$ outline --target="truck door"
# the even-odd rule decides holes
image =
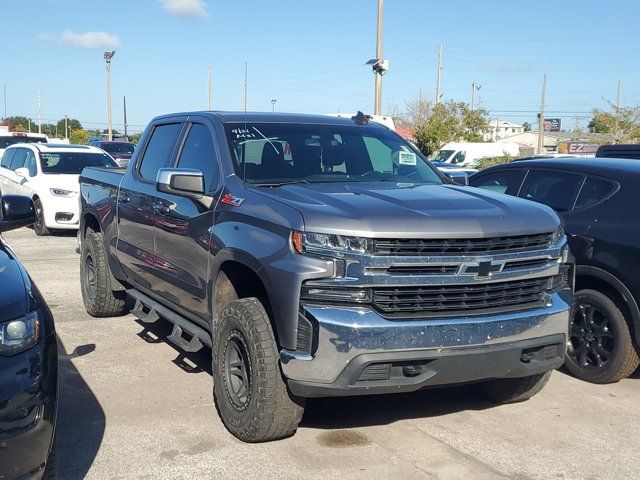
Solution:
[[[155,223],[162,218],[155,209],[159,193],[156,189],[156,179],[158,170],[171,165],[179,135],[184,125],[182,119],[172,119],[154,125],[142,152],[135,165],[127,171],[121,183],[118,201],[118,231],[117,254],[128,280],[140,287],[153,290],[157,283],[155,267],[154,228]]]
[[[219,196],[222,184],[213,124],[207,119],[196,119],[190,116],[190,121],[185,129],[183,138],[178,148],[176,168],[196,169],[203,172],[209,201],[198,201],[176,195],[157,192],[155,240],[156,269],[158,280],[155,290],[161,295],[180,307],[202,318],[208,317],[209,265],[209,253],[215,201]]]

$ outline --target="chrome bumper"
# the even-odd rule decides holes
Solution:
[[[317,324],[317,347],[312,355],[301,355],[285,350],[281,350],[281,361],[283,373],[290,381],[320,384],[332,384],[350,365],[360,363],[357,357],[381,354],[389,361],[396,352],[399,360],[406,358],[407,351],[427,355],[431,358],[456,354],[464,355],[464,351],[473,349],[476,354],[484,349],[489,353],[492,348],[547,337],[559,338],[566,343],[572,299],[572,293],[568,289],[551,295],[551,305],[544,308],[504,314],[458,318],[421,320],[388,320],[369,308],[308,305],[303,305],[304,313]],[[482,368],[478,368],[470,380],[488,378],[483,375]]]

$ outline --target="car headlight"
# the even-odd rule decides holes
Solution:
[[[39,324],[39,320],[37,312],[31,312],[22,318],[0,323],[0,355],[8,356],[17,354],[29,349],[38,343],[40,329]]]
[[[554,233],[551,240],[552,245],[556,245],[557,244],[563,239],[565,235],[564,229],[561,225]]]
[[[292,248],[298,253],[303,253],[309,249],[326,249],[338,251],[357,253],[364,253],[369,251],[371,243],[370,239],[359,237],[354,237],[331,234],[327,234],[307,232],[301,232],[293,231],[291,236]]]
[[[68,190],[55,188],[51,188],[50,191],[54,196],[66,197],[70,197],[72,196],[74,192]]]

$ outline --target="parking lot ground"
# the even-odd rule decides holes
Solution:
[[[606,386],[590,385],[556,371],[544,391],[526,403],[496,407],[479,399],[464,387],[423,391],[412,394],[310,400],[299,432],[290,439],[264,444],[244,444],[230,435],[219,420],[212,399],[212,383],[209,350],[186,356],[165,340],[170,326],[162,321],[148,327],[129,316],[96,320],[84,313],[79,286],[79,261],[73,236],[36,237],[32,230],[22,229],[4,236],[23,262],[53,311],[62,347],[59,422],[60,479],[264,479],[387,479],[616,479],[640,477],[640,375]]]

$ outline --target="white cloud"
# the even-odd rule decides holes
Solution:
[[[189,19],[199,19],[208,16],[205,6],[204,0],[159,0],[164,10],[169,13],[176,16]]]
[[[120,38],[116,35],[98,31],[82,33],[76,33],[66,28],[57,39],[60,42],[64,44],[76,47],[92,49],[113,49],[120,46]],[[37,37],[41,39],[47,39],[51,37],[47,34],[42,34]]]

